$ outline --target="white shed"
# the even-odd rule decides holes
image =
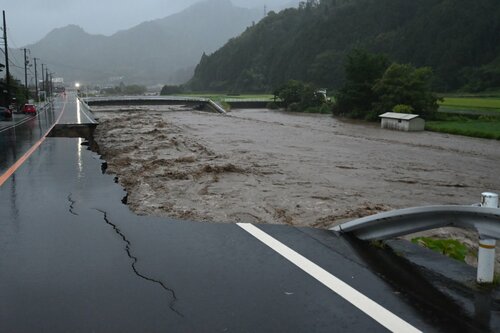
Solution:
[[[425,127],[425,120],[418,116],[420,115],[389,112],[388,112],[379,116],[381,119],[381,128],[397,130],[404,131],[423,131]]]

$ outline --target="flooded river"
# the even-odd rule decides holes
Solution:
[[[110,112],[102,110],[96,114],[100,121],[96,136],[101,152],[108,163],[108,171],[117,175],[120,182],[129,193],[128,204],[136,213],[218,222],[282,223],[291,225],[327,228],[347,219],[368,215],[387,209],[436,204],[470,204],[478,201],[481,191],[500,189],[499,167],[500,163],[499,141],[470,138],[429,132],[410,133],[382,130],[377,125],[338,120],[328,115],[295,114],[264,110],[237,110],[225,115],[182,110],[176,111],[170,107],[170,113],[160,109],[155,110]]]

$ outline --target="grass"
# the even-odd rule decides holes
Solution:
[[[432,131],[475,137],[483,138],[500,140],[500,118],[494,119],[484,119],[481,117],[478,119],[462,119],[452,120],[430,121],[426,121],[426,129]]]
[[[500,112],[500,98],[492,97],[486,98],[472,97],[445,97],[443,102],[439,103],[443,106],[453,107],[472,108],[489,108],[496,109]]]
[[[465,111],[472,111],[470,112],[479,111],[491,111],[500,113],[500,98],[492,97],[478,98],[480,97],[445,97],[441,103],[440,101],[440,111],[444,112],[456,110]]]
[[[411,240],[414,243],[419,245],[430,249],[434,251],[445,255],[452,258],[460,261],[465,262],[465,258],[469,251],[466,245],[456,240],[450,239],[441,239],[425,237],[418,237]]]
[[[452,95],[444,97],[440,104],[438,119],[426,122],[426,129],[432,131],[475,137],[500,140],[500,96],[495,95],[486,97],[476,96],[460,96]]]

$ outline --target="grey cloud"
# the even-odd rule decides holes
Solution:
[[[165,17],[182,10],[200,0],[5,0],[1,9],[6,9],[9,27],[9,33],[17,48],[37,41],[42,38],[53,29],[71,24],[75,24],[80,26],[89,33],[109,35],[117,31],[129,28],[142,22]],[[235,5],[251,8],[258,7],[263,7],[265,3],[269,8],[282,6],[295,0],[232,0]]]

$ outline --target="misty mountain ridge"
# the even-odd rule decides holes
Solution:
[[[454,91],[458,89],[474,92],[500,87],[500,2],[496,0],[323,0],[303,2],[299,8],[285,10],[278,13],[270,12],[265,18],[236,38],[231,39],[226,45],[212,54],[202,58],[189,85],[190,89],[205,91],[254,92],[271,91],[291,78],[312,83],[319,87],[338,89],[344,82],[344,62],[353,49],[364,49],[370,52],[386,54],[392,61],[420,66],[431,66],[435,74],[434,87],[437,91]]]
[[[208,0],[193,5],[181,12],[160,19],[144,22],[129,29],[120,31],[110,36],[88,34],[80,26],[72,25],[55,29],[38,42],[27,46],[33,56],[40,58],[42,63],[47,63],[51,71],[56,72],[55,76],[64,77],[66,82],[78,81],[108,84],[120,81],[145,84],[182,83],[190,78],[203,53],[212,53],[223,45],[231,38],[237,36],[263,16],[262,10],[241,8],[233,5],[230,0]],[[16,59],[22,59],[22,54],[17,50],[12,50]]]

